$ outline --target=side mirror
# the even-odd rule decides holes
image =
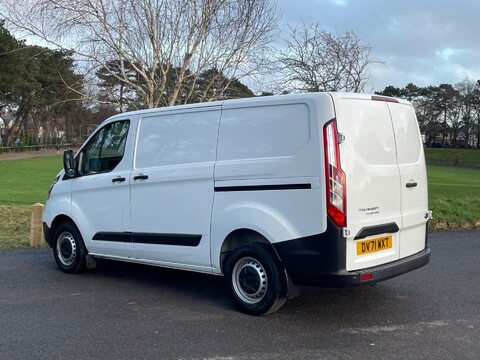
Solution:
[[[73,150],[68,150],[64,152],[63,157],[63,162],[65,174],[70,177],[74,177],[76,174],[75,164]]]

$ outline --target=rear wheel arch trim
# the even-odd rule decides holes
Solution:
[[[280,262],[280,258],[277,252],[267,237],[261,233],[255,230],[247,228],[240,228],[232,231],[225,237],[219,250],[220,262],[221,270],[223,274],[224,268],[224,263],[227,255],[239,247],[247,244],[258,243],[264,244],[269,246],[275,254]]]

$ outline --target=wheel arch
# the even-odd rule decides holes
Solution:
[[[78,227],[72,218],[66,215],[62,214],[57,216],[56,216],[52,222],[51,227],[51,232],[52,234],[55,233],[56,228],[61,224],[65,222],[70,222],[74,224],[77,228],[78,230]]]
[[[60,214],[55,217],[52,222],[50,227],[49,234],[50,239],[47,239],[51,242],[46,242],[53,248],[54,241],[54,237],[56,232],[56,229],[62,224],[68,222],[72,223],[77,229],[83,238],[83,236],[81,233],[79,228],[76,223],[72,218],[67,215],[63,214]]]
[[[224,268],[224,262],[229,253],[230,253],[239,247],[247,244],[258,243],[264,244],[269,247],[274,254],[275,254],[280,261],[280,259],[273,246],[269,240],[265,236],[258,232],[254,230],[246,228],[240,228],[242,229],[237,229],[229,233],[224,240],[220,249],[220,267],[223,274]]]

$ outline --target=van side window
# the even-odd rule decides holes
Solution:
[[[128,120],[110,123],[99,130],[84,148],[82,152],[81,162],[79,170],[80,174],[84,175],[112,171],[120,162],[122,160],[125,148],[128,132],[130,122]]]

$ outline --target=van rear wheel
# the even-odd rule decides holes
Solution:
[[[66,273],[78,273],[85,270],[87,251],[85,247],[80,233],[75,225],[70,222],[66,222],[59,225],[55,231],[54,236],[53,252],[55,260],[59,268]]]
[[[259,243],[243,245],[232,252],[225,261],[225,278],[231,294],[232,299],[237,308],[241,311],[248,314],[257,316],[272,313],[278,310],[283,306],[287,299],[287,282],[285,272],[280,262],[277,257],[267,245]]]

